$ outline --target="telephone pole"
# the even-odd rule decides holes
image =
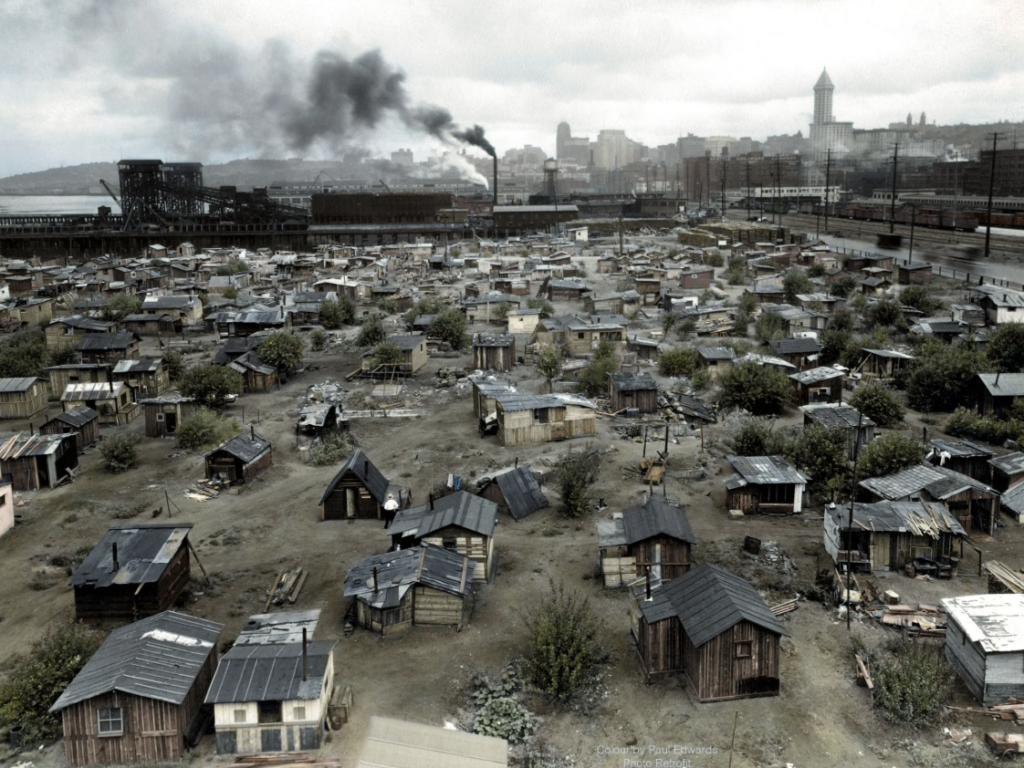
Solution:
[[[894,233],[895,215],[897,180],[898,148],[898,142],[894,144],[893,169],[890,214],[890,233]]]
[[[993,132],[992,137],[992,153],[987,208],[987,221],[984,252],[986,258],[990,256],[990,247],[992,216],[996,160],[996,152],[997,142],[1001,135],[997,132]]]

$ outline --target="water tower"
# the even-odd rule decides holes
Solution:
[[[543,162],[543,170],[545,178],[545,193],[552,205],[557,203],[556,190],[556,179],[558,171],[558,161],[552,158],[549,158]]]

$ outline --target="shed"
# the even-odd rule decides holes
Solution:
[[[472,386],[474,415],[479,419],[483,419],[496,412],[496,396],[500,394],[512,394],[516,391],[510,382],[490,376],[478,375],[470,375],[469,380]]]
[[[228,364],[229,368],[241,374],[243,382],[243,391],[247,393],[252,392],[269,392],[278,382],[278,371],[275,367],[262,362],[256,350],[252,350],[241,355]]]
[[[490,581],[494,564],[494,532],[497,514],[497,503],[461,490],[435,500],[431,498],[427,504],[402,510],[396,514],[388,529],[392,539],[392,546],[397,549],[417,546],[424,543],[459,553],[475,561],[473,579],[477,581]]]
[[[135,333],[127,331],[121,331],[114,333],[85,333],[76,348],[81,354],[82,363],[113,363],[125,359],[138,359],[140,355],[139,345],[140,339]]]
[[[166,611],[113,630],[49,710],[62,714],[66,761],[70,766],[174,762],[183,757],[186,746],[194,746],[202,734],[201,707],[217,664],[217,639],[224,625],[172,611]]]
[[[1013,453],[990,459],[988,463],[991,469],[991,486],[997,491],[1004,493],[1024,480],[1024,452],[1018,451]]]
[[[351,456],[330,481],[320,499],[321,520],[354,519],[373,519],[389,521],[398,509],[409,505],[410,497],[408,491],[392,484],[360,448],[355,448]],[[389,493],[395,509],[388,509]]]
[[[68,384],[61,398],[62,407],[68,409],[86,407],[96,411],[101,424],[114,424],[121,425],[129,423],[139,415],[141,407],[134,399],[127,385],[121,382],[108,382],[102,383],[88,383]]]
[[[510,309],[507,315],[507,329],[509,333],[513,333],[532,334],[536,328],[541,316],[541,308],[520,308],[518,309]]]
[[[478,495],[495,503],[499,513],[507,513],[516,520],[521,520],[541,509],[548,507],[549,503],[542,491],[536,477],[527,465],[517,465],[480,478]]]
[[[515,336],[511,334],[491,334],[475,333],[472,342],[474,358],[474,367],[480,370],[511,371],[516,364],[516,351]]]
[[[59,400],[69,383],[93,383],[106,382],[112,380],[111,368],[105,364],[85,364],[77,363],[49,367],[45,369],[48,375],[49,383],[49,398],[53,400]]]
[[[137,400],[142,396],[147,397],[154,397],[158,396],[170,388],[170,380],[169,371],[162,358],[154,358],[142,357],[136,360],[120,360],[113,366],[112,375],[114,381],[124,383],[131,389],[132,399]]]
[[[190,585],[190,543],[188,539],[192,523],[164,523],[160,524],[124,524],[111,526],[71,577],[70,584],[74,589],[76,618],[103,618],[112,617],[129,619],[157,614],[172,607]]]
[[[647,372],[639,373],[616,372],[609,374],[609,384],[610,410],[614,413],[628,409],[637,409],[641,414],[657,413],[659,409],[658,404],[658,386],[652,376]]]
[[[0,433],[0,474],[11,476],[15,491],[30,491],[54,487],[79,468],[77,436],[73,434],[40,434],[26,437],[20,433]]]
[[[800,371],[804,371],[817,365],[822,346],[815,338],[788,338],[777,340],[770,340],[769,345],[774,355],[794,365]]]
[[[217,475],[224,475],[232,485],[246,484],[272,465],[272,444],[250,427],[249,433],[243,432],[205,454],[206,477],[210,479]]]
[[[1024,523],[1024,483],[1018,483],[1002,493],[1000,499],[1001,509],[1009,515],[1019,523]]]
[[[117,323],[109,321],[103,321],[81,315],[72,315],[56,319],[45,326],[45,341],[47,349],[52,352],[67,348],[74,348],[79,344],[86,333],[114,333],[117,329]]]
[[[727,505],[729,509],[737,509],[746,514],[756,513],[767,514],[799,514],[802,510],[803,495],[807,479],[800,471],[793,467],[781,456],[738,456],[726,456],[736,473],[725,479],[727,494]]]
[[[328,706],[334,687],[333,651],[337,640],[302,643],[236,644],[222,657],[204,701],[213,705],[217,753],[224,754],[318,750],[322,743]]]
[[[526,445],[596,435],[595,404],[584,398],[566,394],[528,395],[512,393],[495,395],[495,416],[497,423],[499,440],[503,446]]]
[[[967,476],[941,466],[923,463],[890,475],[862,480],[859,485],[869,500],[911,501],[921,499],[945,502],[969,536],[974,529],[992,535],[999,503],[999,494],[983,483]]]
[[[914,285],[931,284],[933,275],[933,267],[931,263],[921,262],[909,262],[898,267],[898,283],[902,285]]]
[[[0,419],[20,419],[30,417],[46,408],[47,402],[47,385],[43,380],[36,377],[13,377],[0,379]]]
[[[732,347],[720,346],[697,346],[696,350],[698,354],[698,358],[697,362],[698,366],[709,371],[714,378],[729,368],[736,357],[735,351]]]
[[[94,445],[99,438],[99,420],[97,412],[91,408],[84,406],[78,406],[61,413],[40,426],[39,434],[73,434],[76,438],[76,447],[79,453],[83,452],[85,448]]]
[[[630,616],[635,645],[642,672],[648,681],[682,672],[699,700],[703,702],[776,695],[780,693],[780,644],[784,629],[756,589],[746,580],[717,565],[704,564],[675,579],[650,590],[638,585],[631,592]]]
[[[804,414],[804,426],[815,424],[828,429],[842,429],[848,433],[848,457],[852,460],[857,450],[862,448],[873,440],[875,436],[876,423],[868,417],[851,406],[839,403],[830,404],[826,403],[818,403],[802,406],[801,410]]]
[[[428,544],[368,557],[356,563],[348,572],[344,588],[344,596],[355,598],[355,620],[358,625],[385,636],[414,625],[450,625],[460,629],[468,617],[474,565],[469,557]]]
[[[402,355],[403,361],[398,367],[399,372],[411,374],[416,372],[426,365],[429,359],[426,337],[420,334],[401,334],[388,336],[385,342],[397,346]],[[372,350],[364,355],[362,368],[369,371],[373,358],[373,354]]]
[[[320,608],[303,611],[284,611],[251,615],[241,629],[234,645],[247,645],[289,643],[302,643],[304,633],[308,639],[312,638],[318,625],[321,612]]]
[[[597,525],[599,554],[606,587],[624,586],[649,573],[654,581],[669,580],[687,573],[691,564],[690,550],[696,539],[688,521],[685,507],[666,500],[651,496],[641,503],[627,508],[609,520],[599,521]]]
[[[135,313],[126,316],[123,321],[125,329],[140,336],[174,336],[180,334],[183,328],[181,319],[168,314],[156,314]]]
[[[866,378],[877,378],[887,381],[894,379],[904,368],[909,366],[914,359],[913,355],[890,349],[874,349],[862,348],[863,357],[858,369]]]
[[[377,716],[372,716],[367,734],[355,768],[508,768],[508,748],[506,740],[462,731]]]
[[[147,399],[140,402],[145,416],[145,436],[155,438],[161,438],[176,434],[183,420],[199,409],[198,403],[192,398],[173,393],[169,393],[158,397]]]
[[[1018,399],[1024,397],[1024,373],[978,373],[972,382],[979,413],[986,416],[991,415],[1000,415],[1009,411]]]
[[[798,403],[804,405],[815,403],[840,403],[842,398],[842,385],[844,373],[838,369],[827,366],[820,366],[788,375],[792,382]]]
[[[994,451],[966,440],[953,440],[933,439],[931,443],[930,450],[926,459],[932,463],[968,476],[983,483],[987,483],[992,478],[992,468],[989,461],[994,455]]]
[[[1005,703],[1008,697],[1024,697],[1024,594],[983,594],[941,599],[947,616],[945,643],[945,655],[967,687],[979,702],[986,706]]]
[[[944,565],[952,565],[958,562],[962,552],[962,540],[967,534],[943,502],[919,501],[854,503],[851,523],[849,506],[826,508],[824,518],[824,541],[826,550],[838,565],[849,563],[853,568],[868,571],[900,571],[917,558],[934,560]]]

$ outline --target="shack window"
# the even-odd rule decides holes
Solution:
[[[258,704],[258,723],[278,723],[282,722],[282,706],[280,701],[260,701]]]
[[[453,551],[457,551],[457,542],[456,538],[442,538],[442,545],[445,550]]]
[[[533,409],[533,418],[535,423],[544,424],[549,422],[549,413],[548,409]]]
[[[293,720],[298,721],[302,721],[306,719],[306,706],[294,706],[293,709]]]
[[[752,658],[752,641],[739,641],[735,643],[735,658]]]
[[[235,709],[233,712],[233,723],[245,723],[247,719],[247,713],[245,709]]]
[[[119,736],[123,734],[123,713],[121,708],[100,708],[98,711],[98,736]]]
[[[585,333],[583,332],[578,332],[577,337],[579,339],[584,339],[585,337]]]

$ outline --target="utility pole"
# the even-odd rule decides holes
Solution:
[[[824,198],[824,229],[827,236],[828,229],[829,202],[830,184],[830,172],[831,150],[828,148],[826,159],[825,197]]]
[[[908,266],[912,261],[913,248],[916,217],[916,206],[911,203],[911,221],[910,238],[908,256]]]
[[[893,168],[890,214],[890,233],[894,233],[897,178],[898,148],[898,141],[894,145]]]
[[[996,160],[996,153],[997,141],[1001,134],[997,132],[993,132],[992,137],[993,142],[992,147],[992,154],[990,170],[990,177],[987,207],[987,221],[984,252],[986,258],[990,256],[990,247],[992,216]]]

